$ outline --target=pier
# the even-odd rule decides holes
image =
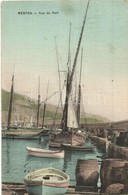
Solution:
[[[105,152],[107,152],[108,148],[108,147],[111,142],[106,139],[108,138],[103,138],[95,136],[91,136],[93,137],[90,137],[90,139],[97,147],[101,149]]]
[[[115,158],[127,159],[128,161],[128,147],[124,146],[120,146],[115,143],[113,143],[106,138],[102,138],[97,136],[91,136],[90,139],[94,145],[102,150],[106,153],[108,157]]]
[[[128,147],[124,147],[118,146],[114,144],[110,143],[108,146],[108,156],[110,157],[119,158],[123,158],[128,160]]]

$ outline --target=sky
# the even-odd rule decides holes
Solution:
[[[1,85],[3,89],[10,91],[11,83],[11,78],[14,71],[15,83],[14,88],[16,92],[37,99],[38,89],[38,81],[40,75],[40,90],[41,98],[42,102],[46,98],[47,85],[49,81],[49,88],[48,95],[50,95],[59,89],[58,66],[56,52],[55,40],[56,38],[58,52],[59,64],[61,72],[61,83],[64,83],[64,73],[67,69],[68,52],[69,44],[69,34],[70,22],[71,24],[71,40],[70,44],[71,50],[71,62],[73,63],[81,29],[87,5],[87,0],[77,0],[73,1],[69,0],[62,0],[58,1],[3,1],[1,11],[2,14],[1,25],[2,61],[1,62],[2,66],[1,71],[2,74]],[[82,99],[85,112],[92,114],[100,115],[114,121],[124,120],[128,119],[128,36],[128,0],[91,0],[90,3],[88,13],[81,45],[83,49],[82,72]],[[79,77],[80,61],[81,49],[78,57],[76,71],[77,77]],[[49,99],[49,103],[56,104],[58,103],[58,94]],[[24,14],[20,14],[23,12],[27,12]]]

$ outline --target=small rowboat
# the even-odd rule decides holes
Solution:
[[[58,195],[63,194],[67,191],[69,184],[69,180],[70,180],[68,175],[62,171],[59,170],[51,167],[47,168],[46,168],[34,171],[30,173],[25,176],[24,181],[26,187],[26,191],[32,195]]]
[[[96,147],[88,147],[80,146],[76,146],[69,144],[61,144],[62,148],[65,150],[73,150],[86,151],[90,151],[88,152],[92,151],[95,151],[96,149]]]
[[[40,157],[44,157],[55,158],[64,158],[64,150],[58,150],[54,151],[52,150],[38,149],[39,148],[26,147],[26,149],[29,155]]]

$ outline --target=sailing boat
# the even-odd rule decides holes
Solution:
[[[31,140],[35,139],[39,139],[40,133],[37,133],[35,132],[31,134],[30,133],[26,134],[28,133],[23,133],[22,130],[20,134],[17,130],[17,132],[13,132],[13,131],[11,132],[2,132],[2,138],[11,139],[33,139]],[[12,130],[20,128],[17,126],[13,126],[11,125],[12,111],[12,107],[14,96],[14,73],[12,76],[11,88],[10,95],[9,107],[8,114],[7,126],[7,130],[11,130],[12,128]],[[38,95],[38,105],[40,102],[40,95]],[[38,116],[39,114],[39,107],[38,109]],[[25,121],[25,118],[24,119]],[[38,120],[37,121],[38,123]]]
[[[72,70],[70,70],[70,66],[68,65],[67,79],[66,90],[66,95],[65,102],[61,124],[62,131],[61,132],[56,134],[52,134],[50,138],[49,145],[51,147],[60,147],[62,143],[63,144],[69,144],[75,146],[83,146],[85,142],[85,133],[78,129],[78,122],[79,122],[77,118],[78,114],[76,114],[76,110],[74,105],[73,96],[72,94],[73,90],[74,74],[77,62],[77,60],[80,48],[82,37],[84,29],[85,23],[87,16],[89,5],[90,0],[88,2],[86,11],[82,27],[79,39],[75,57],[73,65]]]

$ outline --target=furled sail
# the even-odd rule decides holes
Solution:
[[[75,97],[76,89],[75,85],[76,81],[76,76],[74,73],[72,83],[72,87],[69,95],[68,102],[68,108],[67,123],[67,127],[70,128],[78,128],[78,123],[76,113],[77,106],[76,103],[76,99],[73,97]]]
[[[69,97],[68,106],[68,111],[67,126],[69,128],[78,128],[78,126],[76,114],[75,109],[76,111],[75,107],[72,97],[72,96]]]

